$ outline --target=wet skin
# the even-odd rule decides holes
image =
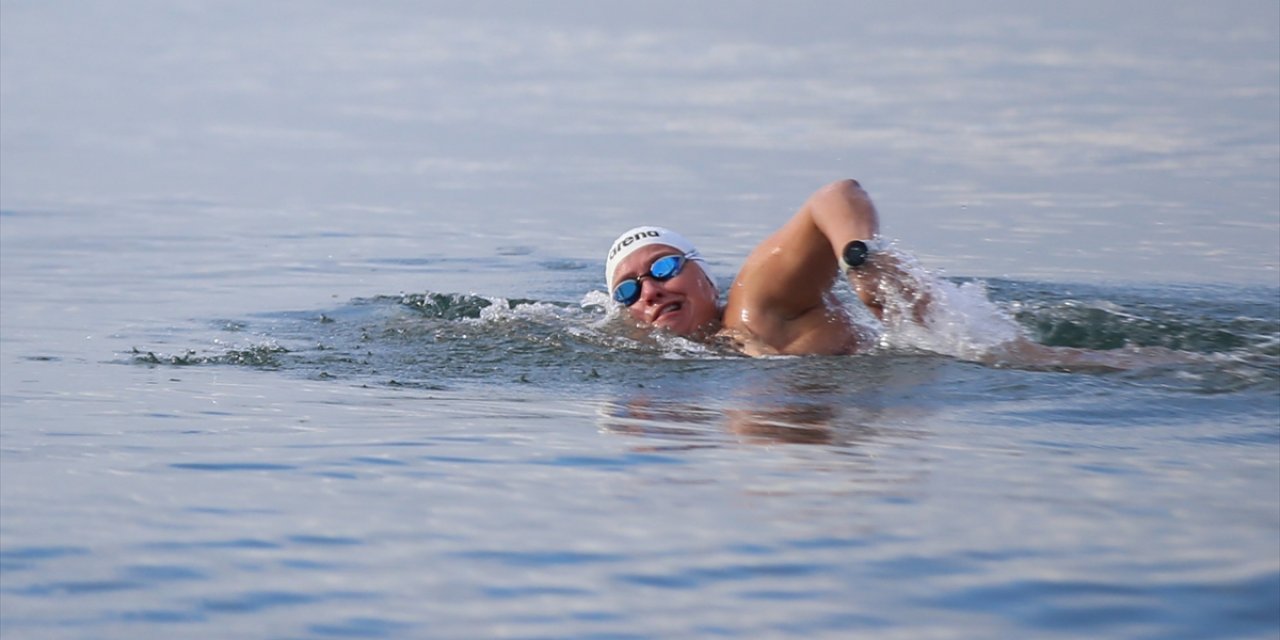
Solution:
[[[642,297],[627,310],[634,320],[694,339],[722,338],[749,355],[792,354],[850,354],[874,347],[874,334],[854,324],[831,288],[839,276],[838,257],[848,241],[873,239],[879,232],[879,218],[869,197],[855,180],[838,180],[816,191],[784,225],[759,244],[748,256],[728,292],[725,308],[718,308],[717,291],[697,263],[690,263],[677,277],[665,282],[642,279]],[[882,315],[883,305],[877,294],[881,281],[902,271],[900,266],[888,256],[876,256],[876,268],[863,269],[849,280],[860,298],[876,316]],[[611,285],[646,272],[655,259],[681,252],[666,245],[649,245],[628,256],[615,272]]]
[[[658,281],[650,277],[641,278],[641,297],[626,310],[634,321],[663,329],[677,335],[694,337],[714,334],[720,324],[716,290],[698,262],[686,261],[679,275],[665,281]],[[680,255],[680,251],[665,245],[652,245],[641,248],[621,262],[615,272],[611,287],[625,279],[648,274],[649,268],[656,260],[669,255]]]

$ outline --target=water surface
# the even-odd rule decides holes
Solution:
[[[821,2],[745,10],[738,3],[377,4],[143,2],[55,4],[3,1],[0,31],[0,636],[19,638],[848,638],[1274,638],[1280,626],[1280,67],[1280,20],[1272,3],[1089,3],[1053,8],[1002,3],[859,6]],[[879,203],[887,233],[934,271],[948,291],[942,322],[923,332],[890,325],[873,353],[853,358],[750,358],[629,330],[600,303],[603,244],[637,222],[673,225],[698,242],[723,282],[747,250],[821,184],[848,175],[860,179]],[[1141,365],[1123,370],[983,358],[1008,333]]]

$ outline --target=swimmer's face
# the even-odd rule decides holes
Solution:
[[[665,281],[659,281],[651,277],[641,278],[641,294],[639,299],[627,308],[630,317],[638,322],[660,328],[680,336],[690,336],[713,329],[719,319],[716,290],[698,262],[687,260],[679,274]],[[656,244],[640,248],[621,262],[615,271],[610,289],[623,280],[649,273],[650,266],[658,259],[673,255],[681,255],[680,251],[669,246]]]

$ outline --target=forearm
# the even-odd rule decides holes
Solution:
[[[874,205],[868,195],[856,181],[849,179],[835,182],[819,190],[807,201],[804,209],[816,229],[825,239],[837,260],[847,243],[854,240],[868,240],[879,235],[879,219]]]
[[[892,253],[884,251],[882,247],[875,247],[865,263],[848,270],[847,277],[862,301],[880,320],[885,320],[888,307],[899,307],[902,314],[917,322],[922,322],[932,299],[928,284]],[[847,244],[855,240],[869,240],[877,237],[880,231],[878,214],[870,198],[855,180],[843,180],[828,185],[814,194],[806,204],[812,224],[825,239],[838,264]]]

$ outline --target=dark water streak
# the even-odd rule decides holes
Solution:
[[[745,366],[737,354],[673,339],[654,339],[607,315],[604,308],[592,303],[543,302],[530,299],[506,299],[460,294],[426,293],[356,299],[332,309],[264,314],[252,319],[210,322],[231,333],[238,346],[218,352],[192,348],[180,353],[160,353],[136,346],[130,358],[138,364],[179,366],[225,364],[286,371],[298,375],[429,389],[481,381],[589,387],[619,378],[661,384],[664,378],[728,375],[761,366],[757,361]],[[1118,376],[1131,381],[1149,379],[1204,393],[1224,392],[1257,385],[1274,386],[1280,374],[1280,314],[1274,301],[1278,292],[1264,288],[1149,287],[1045,284],[995,279],[981,282],[990,299],[1032,339],[1048,346],[1123,354],[1127,350],[1157,348],[1187,353],[1189,361],[1169,366],[1158,359]],[[785,364],[780,366],[840,370],[858,368],[863,359],[817,358],[803,365]],[[888,350],[879,356],[905,359],[938,357],[928,351]],[[1170,375],[1181,373],[1198,382],[1175,382]]]

